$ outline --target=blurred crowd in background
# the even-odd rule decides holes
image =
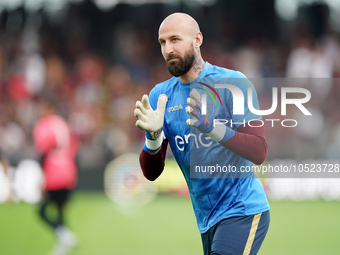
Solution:
[[[308,88],[313,98],[306,106],[314,116],[308,121],[295,106],[284,119],[302,119],[296,128],[285,128],[280,125],[270,128],[270,122],[266,123],[266,133],[269,150],[268,159],[279,158],[327,158],[340,159],[340,78],[340,27],[330,26],[329,20],[331,9],[326,3],[313,3],[301,5],[295,18],[286,22],[276,13],[274,0],[255,1],[217,1],[212,5],[188,5],[183,1],[178,1],[174,4],[157,3],[137,5],[119,4],[109,10],[101,10],[93,1],[73,1],[65,5],[61,12],[51,14],[42,8],[30,12],[23,6],[9,10],[4,8],[0,14],[0,149],[14,167],[22,158],[38,159],[31,136],[33,126],[39,118],[37,103],[41,98],[54,102],[60,115],[66,118],[81,141],[78,160],[81,171],[102,171],[107,163],[116,157],[128,152],[139,153],[144,142],[144,132],[135,127],[134,104],[156,84],[170,78],[157,40],[159,23],[170,13],[180,11],[189,13],[198,21],[205,40],[201,48],[203,59],[215,65],[241,71],[252,80],[257,91],[261,108],[269,110],[272,100],[272,87],[280,87],[276,81],[285,78],[304,78],[299,80],[292,79],[291,86]],[[283,119],[279,111],[265,118]]]

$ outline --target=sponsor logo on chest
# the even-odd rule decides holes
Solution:
[[[168,112],[176,111],[182,109],[183,108],[182,105],[177,105],[179,106],[170,107],[168,108]]]

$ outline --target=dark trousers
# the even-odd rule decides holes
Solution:
[[[62,189],[64,190],[50,191],[46,191],[42,202],[41,202],[39,210],[39,214],[43,220],[45,222],[54,229],[61,225],[64,225],[64,211],[65,205],[66,205],[69,198],[70,192],[70,190],[68,190]],[[51,217],[53,216],[49,215],[48,214],[47,206],[51,204],[54,204],[56,208],[56,217]]]

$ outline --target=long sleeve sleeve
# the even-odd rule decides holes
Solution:
[[[163,171],[168,141],[169,140],[165,139],[162,144],[161,148],[156,154],[152,155],[147,152],[143,149],[142,151],[139,158],[140,164],[144,175],[148,180],[153,181],[157,179]]]
[[[259,121],[253,121],[249,127],[248,123],[246,126],[240,126],[236,132],[235,131],[235,136],[220,145],[224,146],[227,149],[248,160],[256,164],[262,164],[265,160],[267,156],[268,150],[267,152],[267,147],[265,135],[265,130],[264,126],[258,127],[252,127],[254,126],[258,126],[262,123]]]

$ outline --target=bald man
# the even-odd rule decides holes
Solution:
[[[181,82],[187,83],[195,79],[201,72],[205,64],[200,53],[200,47],[203,41],[203,36],[196,21],[189,15],[181,13],[176,13],[167,17],[160,26],[159,31],[159,42],[161,46],[162,54],[166,61],[168,70],[173,76],[178,77]]]
[[[140,163],[144,176],[151,181],[156,180],[163,170],[168,143],[187,182],[199,230],[202,236],[204,255],[249,254],[257,254],[268,230],[270,218],[268,202],[262,185],[252,170],[253,163],[262,164],[268,154],[262,117],[251,112],[248,108],[248,90],[252,93],[252,104],[255,109],[259,109],[258,101],[255,89],[242,73],[215,66],[203,60],[200,50],[203,40],[198,24],[191,16],[183,13],[174,13],[165,18],[160,26],[158,39],[168,70],[174,77],[155,86],[148,95],[144,95],[141,101],[137,101],[134,114],[137,118],[136,126],[146,131],[146,140],[140,156]],[[244,103],[237,104],[241,98],[239,92],[244,94]],[[243,114],[233,112],[238,107],[243,108]],[[238,93],[239,98],[234,102],[233,95]]]

